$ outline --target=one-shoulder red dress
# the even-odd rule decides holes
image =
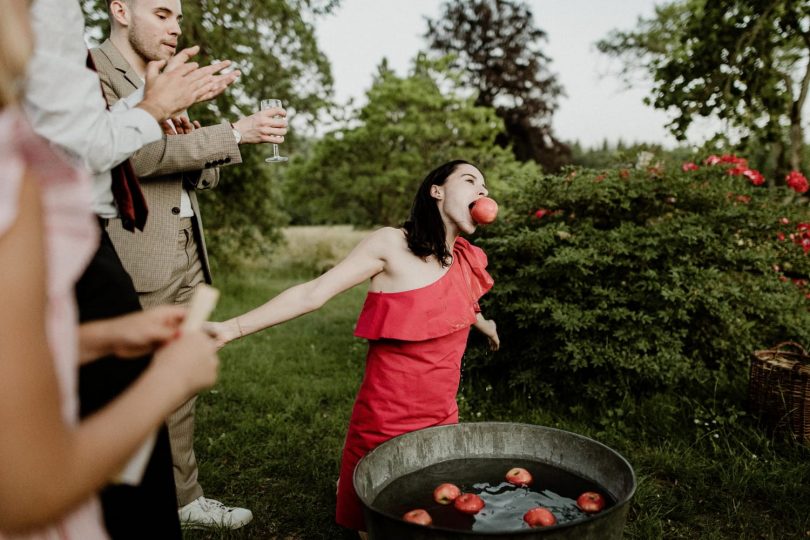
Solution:
[[[431,426],[458,423],[458,411],[456,398],[460,377],[461,360],[465,350],[470,327],[476,320],[479,298],[493,286],[493,280],[485,269],[488,261],[483,251],[459,237],[453,247],[453,260],[445,274],[435,282],[417,289],[391,293],[369,292],[355,330],[355,335],[369,340],[365,374],[354,405],[343,452],[337,498],[336,522],[351,529],[365,530],[361,504],[354,490],[352,477],[356,464],[367,453],[382,443],[398,435]]]

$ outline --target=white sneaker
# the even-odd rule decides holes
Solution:
[[[238,529],[251,521],[253,517],[251,510],[235,507],[228,507],[216,500],[201,497],[178,509],[180,523],[184,527],[192,528],[199,527],[218,527],[230,529]]]

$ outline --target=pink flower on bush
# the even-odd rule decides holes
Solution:
[[[721,163],[725,163],[740,166],[747,168],[748,164],[747,160],[745,158],[741,158],[735,155],[731,154],[724,154],[719,158]]]
[[[710,155],[704,160],[704,164],[710,166],[715,165],[721,162],[720,157],[716,155]]]
[[[788,187],[792,189],[798,193],[803,193],[807,192],[810,188],[810,184],[808,184],[808,179],[800,172],[796,170],[792,170],[786,177],[786,183]]]
[[[787,238],[786,237],[784,233],[780,231],[781,232],[777,232],[776,236],[779,241],[783,241]]]
[[[786,225],[790,223],[790,220],[786,217],[782,217],[779,221],[780,224]]]
[[[748,178],[753,185],[758,186],[763,185],[765,182],[764,176],[758,171],[753,169],[746,169],[741,173]]]
[[[748,167],[747,160],[732,154],[725,154],[721,156],[713,155],[708,156],[704,161],[704,164],[711,166],[719,164],[729,164],[737,166],[743,169]]]
[[[538,219],[542,219],[545,216],[551,212],[547,209],[542,208],[537,210],[534,214]]]
[[[728,169],[726,174],[733,176],[746,176],[753,185],[758,186],[764,184],[765,180],[764,176],[757,170],[748,168],[747,165],[741,164],[736,164],[735,166]]]
[[[743,175],[745,171],[749,170],[745,167],[741,165],[736,165],[733,167],[728,169],[727,172],[728,175],[735,176]]]
[[[798,223],[796,230],[798,232],[789,234],[789,239],[795,244],[801,246],[806,255],[810,250],[810,222]]]
[[[709,165],[716,165],[718,164],[731,165],[726,171],[729,176],[746,176],[753,185],[758,186],[765,184],[765,178],[759,171],[749,168],[747,160],[732,154],[724,154],[721,156],[711,155],[704,160],[704,164]],[[697,166],[691,163],[685,163],[681,166],[684,171],[691,170],[697,170]]]
[[[682,164],[681,168],[683,172],[686,172],[699,170],[699,166],[697,165],[693,162],[686,162]]]

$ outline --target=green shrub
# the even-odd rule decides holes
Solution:
[[[509,398],[518,393],[575,404],[623,403],[664,391],[700,398],[725,387],[738,393],[745,380],[751,351],[785,340],[794,340],[810,345],[810,302],[804,281],[810,273],[810,264],[798,242],[802,236],[796,224],[810,220],[802,199],[785,188],[754,187],[742,176],[730,176],[723,164],[688,172],[659,169],[594,171],[572,169],[564,175],[525,179],[521,188],[502,195],[500,219],[474,242],[486,250],[496,287],[483,300],[484,315],[497,321],[503,349],[493,356],[471,346],[466,361],[466,380],[504,381],[498,388],[510,388]]]

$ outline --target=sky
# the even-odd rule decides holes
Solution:
[[[596,50],[595,43],[614,29],[632,29],[639,16],[650,17],[654,12],[655,0],[528,0],[536,26],[548,34],[542,48],[551,61],[549,68],[564,88],[566,95],[561,100],[553,122],[556,135],[564,141],[579,140],[585,147],[600,145],[602,141],[653,142],[672,147],[677,143],[665,128],[669,118],[666,113],[644,105],[643,101],[652,84],[644,80],[629,89],[614,75],[620,65]],[[363,102],[376,68],[384,56],[399,75],[405,75],[417,52],[427,46],[423,35],[427,28],[425,17],[435,19],[441,11],[441,0],[342,0],[340,7],[331,15],[321,19],[315,24],[319,45],[330,60],[335,81],[335,96],[340,104],[353,97],[356,105]],[[690,142],[698,143],[705,138],[705,126],[698,126],[690,135]]]

